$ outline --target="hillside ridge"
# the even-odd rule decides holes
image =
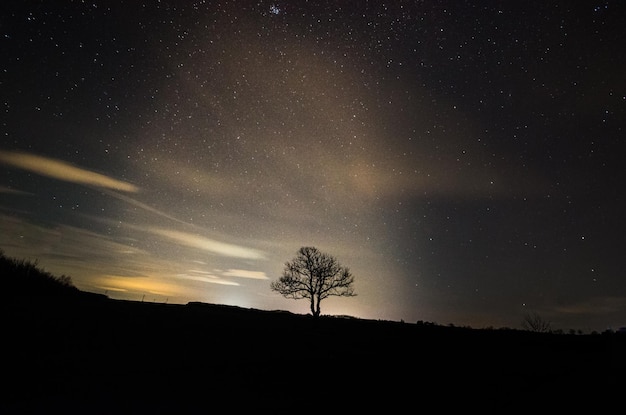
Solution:
[[[626,367],[626,336],[615,333],[588,335],[540,333],[509,329],[475,329],[420,322],[412,323],[327,316],[314,317],[280,310],[271,311],[199,302],[172,304],[118,300],[72,290],[72,296],[17,296],[2,303],[7,385],[0,407],[2,413],[48,413],[58,410],[65,413],[199,413],[226,406],[234,410],[284,412],[303,405],[302,391],[312,388],[346,398],[333,404],[334,409],[401,411],[412,405],[437,404],[440,410],[460,410],[473,406],[486,412],[497,413],[536,409],[536,403],[523,400],[530,396],[547,396],[542,405],[561,410],[574,402],[597,410],[605,398],[622,392]],[[442,392],[453,399],[440,399]]]

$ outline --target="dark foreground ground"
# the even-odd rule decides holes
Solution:
[[[78,300],[13,302],[2,307],[3,380],[0,414],[49,413],[114,414],[249,413],[453,413],[470,411],[484,413],[564,413],[568,411],[599,413],[620,413],[624,405],[626,357],[626,336],[618,334],[576,335],[537,334],[514,330],[484,330],[393,322],[325,317],[315,321],[309,316],[205,304],[173,305],[117,301],[97,297]]]

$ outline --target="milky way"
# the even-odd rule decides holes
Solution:
[[[118,2],[23,2],[3,3],[0,21],[1,42],[0,247],[9,256],[34,259],[47,271],[71,276],[76,287],[115,298],[174,303],[198,301],[307,313],[308,304],[282,298],[268,287],[301,246],[313,246],[334,256],[354,273],[356,297],[325,300],[321,313],[371,318],[488,327],[518,327],[525,313],[537,312],[558,329],[601,330],[626,325],[626,284],[620,259],[625,240],[622,154],[626,100],[625,5],[619,2],[511,3],[438,1],[412,2]]]

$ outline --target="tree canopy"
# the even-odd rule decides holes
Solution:
[[[521,324],[523,329],[534,332],[546,333],[551,331],[551,324],[547,321],[542,318],[539,314],[535,313],[529,313],[524,316]]]
[[[311,312],[314,317],[320,316],[320,304],[322,300],[331,296],[343,296],[347,297],[356,296],[353,288],[354,277],[348,268],[340,265],[336,258],[320,251],[314,247],[301,247],[297,253],[296,257],[291,261],[286,262],[283,274],[278,280],[271,282],[271,289],[281,294],[286,298],[297,299],[309,299]]]

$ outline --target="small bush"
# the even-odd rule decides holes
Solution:
[[[40,268],[37,262],[23,259],[10,258],[5,255],[4,251],[0,250],[0,274],[2,286],[6,293],[13,297],[21,297],[35,295],[62,294],[66,294],[78,292],[78,289],[74,286],[70,277],[63,275],[58,277]]]

